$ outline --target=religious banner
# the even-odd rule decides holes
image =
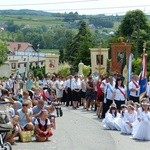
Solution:
[[[57,73],[58,71],[59,56],[60,55],[56,55],[52,54],[50,55],[46,55],[45,58],[45,73],[48,74]]]
[[[111,72],[116,73],[122,74],[123,72],[124,67],[128,64],[125,63],[128,62],[129,56],[131,52],[132,45],[130,43],[126,43],[123,42],[119,43],[112,43],[111,46],[111,66],[110,68]]]

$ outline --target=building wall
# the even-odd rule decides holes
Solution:
[[[101,50],[100,52],[100,48],[92,48],[90,49],[91,53],[91,67],[92,73],[98,72],[96,73],[102,72],[106,72],[107,68],[108,53],[108,48],[101,48]],[[99,59],[98,59],[101,54],[102,57]],[[101,65],[99,61],[101,60]]]
[[[6,63],[1,66],[0,67],[0,77],[9,77],[11,73],[10,67],[9,63]]]
[[[46,68],[46,73],[57,73],[59,60],[59,55],[50,55],[43,57],[41,57],[37,58],[39,57],[28,56],[30,57],[26,56],[8,56],[8,60],[4,65],[0,66],[0,77],[7,76],[5,77],[9,77],[12,72],[14,73],[19,72],[20,74],[24,74],[26,69],[28,59],[29,57],[29,65],[31,65],[35,67],[37,66],[41,67],[45,66]],[[54,67],[52,66],[50,68],[50,64],[53,65],[53,64],[50,63],[53,63],[54,61]],[[15,66],[15,68],[12,67]]]

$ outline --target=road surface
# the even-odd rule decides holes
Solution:
[[[130,138],[130,136],[121,135],[120,132],[116,131],[104,130],[102,124],[101,120],[96,117],[95,112],[91,111],[87,111],[80,108],[80,109],[76,110],[72,110],[72,108],[69,108],[63,107],[63,111],[64,113],[63,117],[57,118],[56,119],[56,124],[57,128],[54,132],[54,135],[49,141],[40,143],[36,142],[33,137],[33,141],[28,143],[21,143],[17,142],[17,144],[13,146],[14,150],[63,150],[130,150],[128,149],[135,150],[149,150],[150,142],[137,141]]]

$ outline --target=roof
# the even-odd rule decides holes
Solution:
[[[110,49],[108,48],[90,48],[90,51],[95,52],[97,52],[101,50],[101,51],[106,52]]]
[[[33,47],[32,44],[25,42],[8,42],[8,47],[9,51],[13,52],[16,51],[24,51],[29,47]]]

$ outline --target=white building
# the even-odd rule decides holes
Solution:
[[[45,66],[45,61],[46,53],[38,53],[30,43],[24,42],[8,42],[8,51],[9,49],[8,60],[1,66],[0,67],[0,77],[9,77],[11,73],[14,73],[19,72],[19,74],[24,75],[25,71],[27,67],[27,65],[32,66],[30,67],[36,66],[34,67],[38,66],[41,67]],[[50,54],[53,55],[55,54]]]

